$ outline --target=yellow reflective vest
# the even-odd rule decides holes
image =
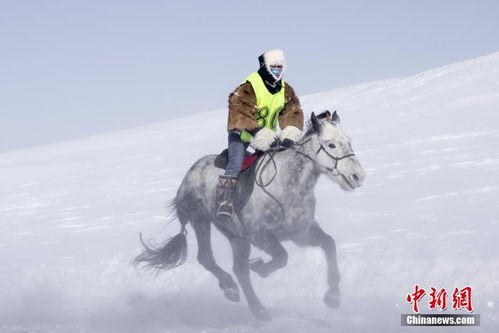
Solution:
[[[280,112],[284,109],[285,101],[285,84],[283,79],[282,82],[282,87],[280,91],[272,95],[267,89],[261,77],[257,72],[250,74],[243,83],[250,82],[255,93],[256,99],[256,105],[258,110],[254,115],[255,119],[257,120],[260,127],[266,127],[274,131],[276,130],[277,123]],[[243,142],[249,142],[252,137],[250,133],[246,131],[242,131],[240,137]]]

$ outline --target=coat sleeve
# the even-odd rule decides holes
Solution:
[[[256,103],[256,97],[253,88],[249,82],[245,82],[238,87],[229,96],[229,106],[228,125],[227,127],[228,131],[237,130],[241,131],[245,130],[250,131],[259,127],[257,121],[254,117],[254,115],[258,110]]]
[[[293,88],[288,84],[286,82],[285,91],[285,105],[284,110],[280,113],[279,118],[279,128],[283,129],[288,126],[294,126],[301,130],[303,130],[304,115],[298,98],[295,93]]]

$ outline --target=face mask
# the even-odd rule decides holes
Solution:
[[[283,68],[282,67],[270,66],[270,70],[272,74],[273,74],[275,78],[279,78],[281,77],[283,72]]]

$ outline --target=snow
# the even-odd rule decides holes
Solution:
[[[202,155],[221,151],[225,146],[226,109],[207,112],[137,128],[70,141],[0,154],[0,332],[254,332],[364,332],[412,332],[415,328],[400,326],[400,314],[411,313],[411,305],[404,300],[417,283],[426,290],[433,286],[450,290],[472,285],[474,313],[481,314],[481,326],[472,328],[425,328],[420,330],[491,332],[499,330],[499,316],[495,307],[499,299],[499,113],[499,52],[490,55],[436,69],[410,77],[371,82],[302,97],[304,111],[338,110],[344,129],[352,137],[354,148],[368,175],[364,186],[352,193],[344,192],[323,176],[317,186],[317,220],[336,240],[341,275],[342,306],[337,310],[328,309],[321,301],[326,288],[324,261],[320,250],[298,248],[290,243],[284,243],[290,254],[288,266],[265,279],[253,276],[256,291],[273,316],[272,323],[260,323],[254,320],[243,302],[236,304],[225,300],[214,278],[196,262],[196,244],[192,232],[188,233],[189,255],[186,265],[156,276],[135,269],[129,264],[140,250],[138,234],[161,241],[179,231],[177,222],[168,223],[167,201],[173,197],[185,172]],[[216,232],[213,241],[216,258],[222,267],[231,272],[230,248],[225,240]]]

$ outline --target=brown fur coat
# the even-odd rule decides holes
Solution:
[[[228,131],[235,130],[243,131],[244,130],[250,131],[259,127],[258,123],[254,116],[258,109],[256,105],[256,97],[253,89],[251,83],[245,82],[235,89],[229,96],[229,100]],[[285,105],[284,109],[279,116],[279,127],[283,129],[288,126],[294,126],[303,131],[303,112],[299,100],[291,86],[286,81],[285,86]]]

